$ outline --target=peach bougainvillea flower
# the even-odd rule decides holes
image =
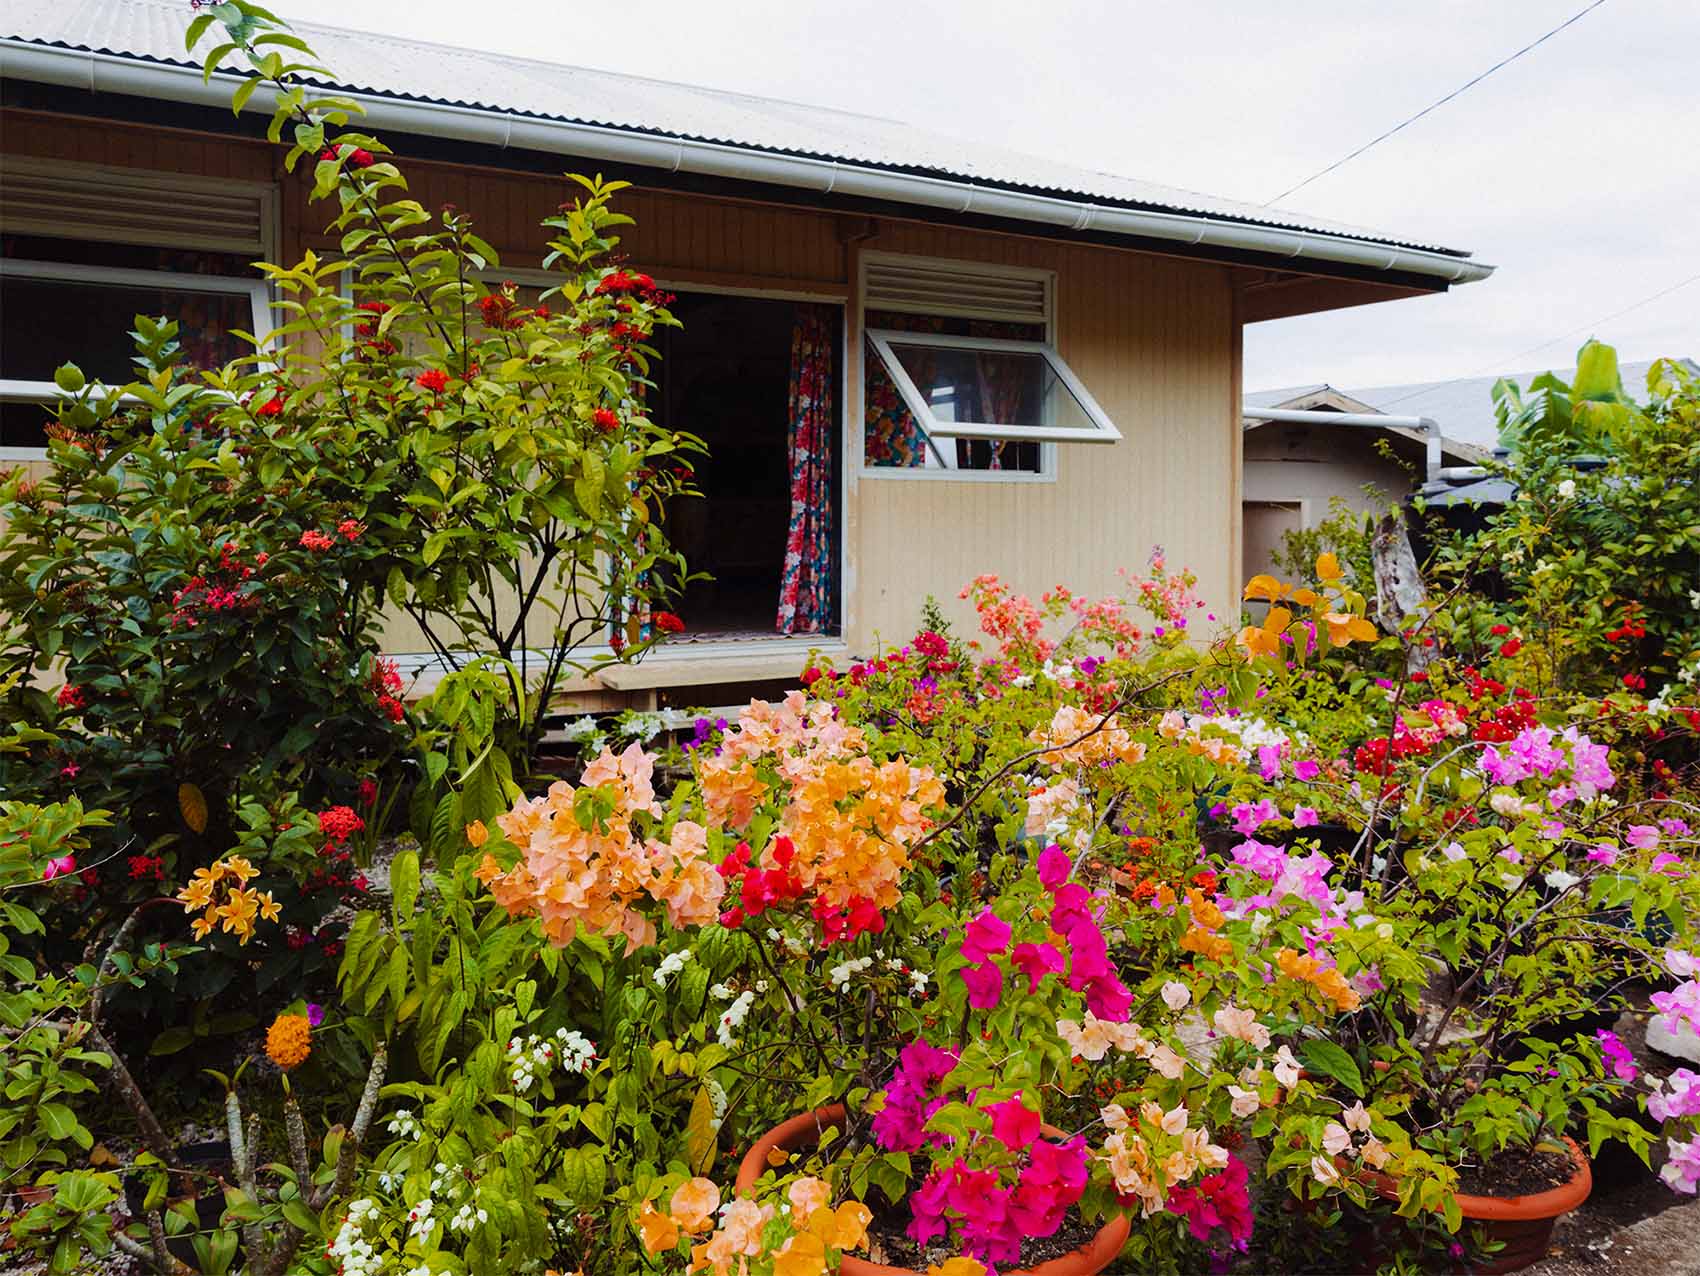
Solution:
[[[719,1188],[708,1178],[696,1177],[689,1180],[676,1189],[669,1205],[669,1215],[686,1232],[695,1233],[704,1230],[719,1207],[721,1198]]]

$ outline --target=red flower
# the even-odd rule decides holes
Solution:
[[[1495,624],[1489,631],[1492,636],[1501,637],[1510,634],[1510,626],[1503,624]]]
[[[1624,686],[1630,690],[1640,690],[1645,688],[1646,681],[1643,675],[1631,673],[1623,676],[1622,681]]]
[[[317,818],[320,832],[334,844],[339,845],[355,833],[363,831],[366,827],[364,819],[346,805],[339,805],[318,814]]]
[[[823,674],[821,669],[811,665],[802,672],[800,682],[803,687],[810,687],[820,680]]]
[[[284,401],[280,394],[274,393],[272,397],[255,409],[256,415],[263,417],[270,417],[279,415],[283,411]]]
[[[1519,638],[1510,638],[1499,647],[1499,654],[1504,657],[1513,657],[1519,653],[1522,645]]]
[[[678,633],[684,631],[685,625],[681,618],[671,612],[663,611],[652,612],[652,619],[656,628],[666,633]]]
[[[370,167],[375,161],[373,154],[362,148],[355,148],[349,157],[349,162],[356,167],[363,168]]]
[[[80,709],[86,707],[86,695],[83,688],[68,683],[60,688],[57,697],[57,703],[60,707]]]
[[[332,537],[314,529],[308,529],[302,533],[297,543],[302,547],[315,552],[320,552],[333,548],[336,542]]]
[[[362,524],[352,518],[341,520],[337,528],[338,533],[351,542],[357,539],[364,529]]]
[[[370,779],[363,779],[360,783],[357,790],[357,799],[361,806],[368,807],[375,803],[378,795],[378,788],[375,782]]]
[[[619,428],[619,418],[613,410],[605,408],[597,408],[593,413],[593,422],[598,429],[607,432],[611,432]]]
[[[447,373],[439,369],[430,369],[418,375],[415,379],[415,383],[421,388],[435,394],[441,394],[446,388],[448,380]]]

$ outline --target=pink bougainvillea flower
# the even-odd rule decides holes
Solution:
[[[1658,845],[1660,838],[1660,831],[1653,825],[1633,825],[1628,829],[1625,839],[1630,845],[1638,849],[1652,849]]]
[[[1046,974],[1063,972],[1065,961],[1060,951],[1050,943],[1022,943],[1015,946],[1011,954],[1011,960],[1014,966],[1027,976],[1029,981],[1029,992],[1034,991]]]
[[[1020,1091],[1012,1098],[982,1109],[993,1118],[992,1132],[994,1137],[1011,1151],[1019,1151],[1028,1147],[1040,1136],[1041,1116],[1020,1101]]]
[[[1070,857],[1058,846],[1053,844],[1045,848],[1038,858],[1038,874],[1041,882],[1047,890],[1055,891],[1067,881],[1072,868]]]
[[[49,859],[45,864],[42,875],[42,881],[51,880],[58,876],[76,873],[76,863],[74,854],[68,854],[60,857]]]
[[[1621,1041],[1615,1033],[1605,1029],[1600,1029],[1595,1033],[1603,1052],[1615,1076],[1620,1080],[1631,1081],[1637,1077],[1638,1071],[1633,1054]]]
[[[1320,774],[1321,768],[1317,761],[1310,759],[1296,761],[1293,767],[1295,777],[1301,781],[1314,781]]]
[[[1004,989],[1004,972],[996,962],[988,960],[980,964],[967,967],[962,972],[962,977],[968,988],[968,1002],[971,1007],[982,1010],[993,1009],[1001,1003]]]
[[[1668,852],[1659,852],[1649,864],[1650,871],[1664,873],[1673,876],[1685,876],[1680,870],[1681,859],[1678,855]]]
[[[1318,812],[1313,808],[1300,805],[1295,807],[1292,819],[1295,828],[1315,827],[1319,822]]]
[[[967,924],[961,950],[963,957],[972,962],[983,962],[992,955],[1004,952],[1008,946],[1012,935],[1011,926],[1003,921],[988,907]]]
[[[1587,853],[1586,857],[1589,861],[1599,863],[1607,867],[1613,866],[1617,859],[1620,851],[1606,843],[1602,843],[1597,845]]]

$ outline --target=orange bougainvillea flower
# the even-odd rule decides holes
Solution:
[[[928,1267],[926,1276],[987,1276],[987,1267],[971,1257],[959,1256],[948,1259],[942,1264],[932,1265]]]
[[[1243,596],[1246,601],[1259,600],[1277,603],[1291,592],[1291,586],[1284,584],[1268,574],[1259,574],[1252,577],[1245,586]]]
[[[279,1068],[288,1073],[308,1059],[311,1048],[311,1025],[306,1015],[279,1014],[267,1030],[265,1052]]]
[[[489,836],[487,827],[480,819],[466,825],[464,831],[467,842],[472,848],[477,849],[485,845]]]
[[[1334,553],[1330,552],[1324,552],[1318,556],[1315,562],[1315,568],[1318,578],[1326,582],[1337,580],[1343,576],[1343,569]]]
[[[675,1190],[668,1209],[669,1215],[685,1232],[695,1233],[704,1230],[709,1224],[721,1201],[719,1187],[707,1178],[695,1177],[682,1184]]]
[[[652,1202],[645,1201],[638,1218],[637,1223],[643,1245],[647,1253],[653,1255],[676,1248],[680,1237],[680,1228],[671,1216],[657,1212]]]
[[[1353,641],[1373,642],[1380,636],[1372,623],[1354,614],[1328,612],[1322,618],[1326,626],[1330,643],[1335,647],[1343,647]]]

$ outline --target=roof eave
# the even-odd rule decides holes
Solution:
[[[1129,208],[828,160],[600,126],[517,115],[489,109],[398,98],[370,92],[346,92],[365,109],[368,126],[488,145],[562,154],[694,174],[798,188],[821,194],[882,200],[954,213],[1042,224],[1064,233],[1124,236],[1253,253],[1429,278],[1442,286],[1484,280],[1495,268],[1456,255],[1312,231],[1264,226],[1195,214]],[[0,40],[0,76],[104,92],[154,97],[194,105],[228,106],[234,77],[223,72],[206,81],[199,70],[175,64],[11,39]],[[273,96],[263,87],[249,99],[246,110],[270,114]]]

